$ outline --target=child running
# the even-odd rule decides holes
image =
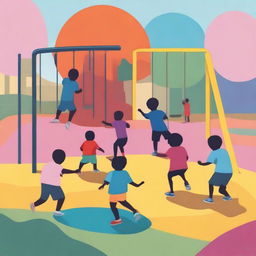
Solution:
[[[79,73],[77,69],[70,69],[68,73],[68,78],[64,78],[62,82],[63,86],[62,92],[60,105],[59,105],[56,113],[56,117],[50,122],[55,123],[59,123],[59,118],[62,112],[68,110],[69,112],[69,116],[68,121],[65,125],[66,129],[69,129],[72,120],[76,111],[76,107],[74,103],[74,93],[78,94],[82,92],[82,89],[79,89],[79,85],[76,81],[79,76]]]
[[[182,102],[184,110],[184,113],[185,123],[188,122],[190,122],[190,106],[189,99],[187,98],[183,101]]]
[[[224,195],[223,200],[227,201],[232,200],[231,196],[229,194],[226,189],[226,187],[232,176],[232,168],[230,158],[228,153],[225,149],[221,148],[222,144],[222,140],[220,136],[215,135],[210,137],[209,136],[208,143],[209,147],[213,150],[212,151],[208,157],[207,162],[203,163],[201,161],[197,161],[199,165],[206,166],[211,164],[215,164],[215,171],[209,181],[209,198],[202,200],[207,203],[212,203],[214,202],[213,198],[214,186],[219,186],[219,193],[223,194]]]
[[[35,207],[36,207],[46,202],[50,195],[52,195],[51,196],[53,200],[57,200],[57,205],[56,210],[54,213],[55,216],[63,216],[64,214],[61,210],[63,204],[65,199],[65,196],[62,189],[60,185],[60,179],[63,174],[77,173],[81,171],[78,169],[74,171],[68,169],[64,169],[61,165],[64,161],[66,157],[66,156],[64,151],[60,149],[56,149],[52,154],[52,159],[54,160],[50,162],[43,167],[41,175],[41,195],[39,199],[33,203],[29,204],[32,211],[35,211]]]
[[[150,120],[151,125],[152,129],[152,138],[154,151],[151,155],[156,156],[158,155],[158,143],[160,140],[161,134],[167,141],[168,137],[169,139],[170,133],[164,121],[168,119],[166,113],[163,111],[157,109],[159,104],[159,101],[155,98],[150,98],[147,102],[147,107],[152,111],[148,113],[144,113],[141,109],[137,109],[145,118]]]
[[[85,134],[86,141],[81,145],[80,150],[83,152],[82,159],[79,165],[79,169],[81,170],[84,165],[88,163],[92,163],[93,164],[94,172],[99,172],[98,168],[97,167],[96,150],[98,150],[104,153],[105,151],[101,148],[98,145],[94,140],[95,138],[95,133],[92,131],[87,131]]]
[[[175,197],[173,186],[173,182],[172,178],[176,176],[180,176],[183,179],[186,190],[191,190],[191,187],[185,177],[185,174],[188,168],[187,164],[188,156],[186,149],[182,146],[181,145],[183,141],[183,139],[181,135],[177,133],[172,133],[169,137],[168,142],[171,147],[168,150],[164,155],[168,157],[171,161],[170,162],[170,166],[168,174],[168,179],[170,187],[170,191],[165,193],[166,197],[167,196]]]
[[[103,184],[98,189],[102,189],[106,186],[104,185],[109,185],[110,202],[110,206],[112,211],[115,218],[115,220],[111,221],[110,225],[117,225],[122,223],[122,220],[119,215],[119,212],[116,206],[118,202],[125,207],[133,212],[135,220],[139,220],[140,216],[139,212],[129,203],[126,200],[126,194],[128,190],[128,184],[130,184],[136,187],[140,187],[145,182],[143,181],[138,184],[134,182],[133,181],[130,176],[128,172],[124,169],[127,163],[127,161],[125,157],[120,156],[118,157],[113,158],[112,162],[112,166],[114,170],[108,173],[105,179]]]
[[[113,146],[114,156],[115,157],[117,156],[118,146],[120,150],[123,157],[124,155],[125,157],[124,148],[124,147],[127,143],[128,138],[127,137],[127,133],[126,128],[130,128],[130,124],[122,120],[124,115],[122,111],[116,111],[114,114],[114,119],[116,120],[111,123],[105,122],[107,121],[102,121],[102,123],[108,126],[114,127],[116,132],[117,139],[114,144]]]

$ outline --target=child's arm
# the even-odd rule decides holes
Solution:
[[[64,168],[64,170],[63,168],[61,173],[64,174],[70,174],[79,173],[80,171],[80,169],[73,170],[67,169]]]
[[[100,147],[96,149],[104,153],[105,151],[101,148]]]
[[[75,91],[76,94],[78,94],[82,92],[82,91],[81,87],[79,90]]]
[[[139,187],[145,183],[143,180],[142,182],[141,182],[138,184],[134,182],[130,182],[129,184],[135,186],[135,187]]]
[[[111,126],[112,128],[112,124],[105,121],[103,121],[101,122],[107,126]]]
[[[143,116],[144,118],[148,119],[148,118],[144,112],[140,109],[138,109],[138,113],[139,111]]]
[[[126,123],[126,128],[130,128],[130,124],[128,123]]]
[[[104,185],[109,185],[109,182],[105,181],[104,182],[98,189],[100,190],[104,188],[106,186]]]
[[[213,163],[210,162],[206,162],[204,163],[200,161],[198,161],[198,164],[202,166],[207,166]]]

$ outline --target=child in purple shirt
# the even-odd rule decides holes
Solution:
[[[126,122],[122,120],[122,119],[124,115],[122,111],[116,111],[114,114],[114,119],[116,120],[111,123],[105,122],[107,121],[102,121],[102,123],[108,126],[114,127],[116,132],[117,139],[114,144],[113,146],[114,152],[114,157],[116,157],[118,148],[118,146],[122,154],[122,156],[125,156],[124,150],[124,146],[126,145],[128,139],[127,136],[126,128],[130,128],[130,125]]]

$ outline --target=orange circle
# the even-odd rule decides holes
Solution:
[[[83,9],[71,17],[64,25],[59,33],[56,43],[56,47],[65,46],[116,45],[121,45],[121,51],[112,51],[108,53],[107,62],[107,80],[113,80],[117,79],[117,68],[123,58],[132,64],[132,51],[139,48],[147,48],[151,46],[147,35],[144,29],[136,19],[128,13],[118,8],[104,5],[100,5]],[[60,53],[58,57],[58,68],[60,73],[63,77],[67,76],[67,72],[72,66],[72,53]],[[139,57],[139,62],[141,62],[141,66],[139,70],[139,78],[145,77],[149,71],[149,62],[148,55],[144,55]],[[81,72],[83,72],[83,66],[88,53],[82,52],[77,52],[75,56],[75,67]],[[99,55],[103,53],[94,53]]]

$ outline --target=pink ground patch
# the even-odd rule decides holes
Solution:
[[[222,235],[213,241],[197,254],[197,256],[226,256],[230,255],[235,256],[256,256],[256,245],[255,241],[256,227],[256,221],[253,221],[233,229]]]
[[[101,127],[86,127],[78,126],[73,124],[69,130],[65,129],[64,124],[52,124],[49,117],[40,117],[38,120],[38,162],[47,162],[51,157],[51,152],[57,148],[61,148],[66,151],[68,156],[81,156],[80,146],[84,140],[84,134],[88,129],[93,130],[96,134],[96,140],[101,147],[105,149],[107,155],[112,155],[113,153],[112,145],[116,138],[114,129]],[[192,123],[186,124],[174,122],[170,122],[170,128],[171,132],[177,132],[182,134],[184,139],[183,145],[185,146],[189,154],[189,161],[205,160],[210,150],[207,145],[204,135],[204,123]],[[147,121],[137,122],[131,121],[131,127],[128,131],[128,142],[125,148],[126,154],[151,154],[152,150],[151,130]],[[0,163],[13,163],[17,162],[17,132],[16,130],[0,148]],[[239,166],[251,170],[255,170],[254,155],[255,147],[236,145],[235,150],[237,157]],[[25,122],[22,127],[22,162],[27,163],[31,162],[31,123]],[[159,152],[164,152],[168,149],[168,145],[165,140],[161,139],[159,146]],[[221,135],[220,129],[213,129],[212,133]]]

